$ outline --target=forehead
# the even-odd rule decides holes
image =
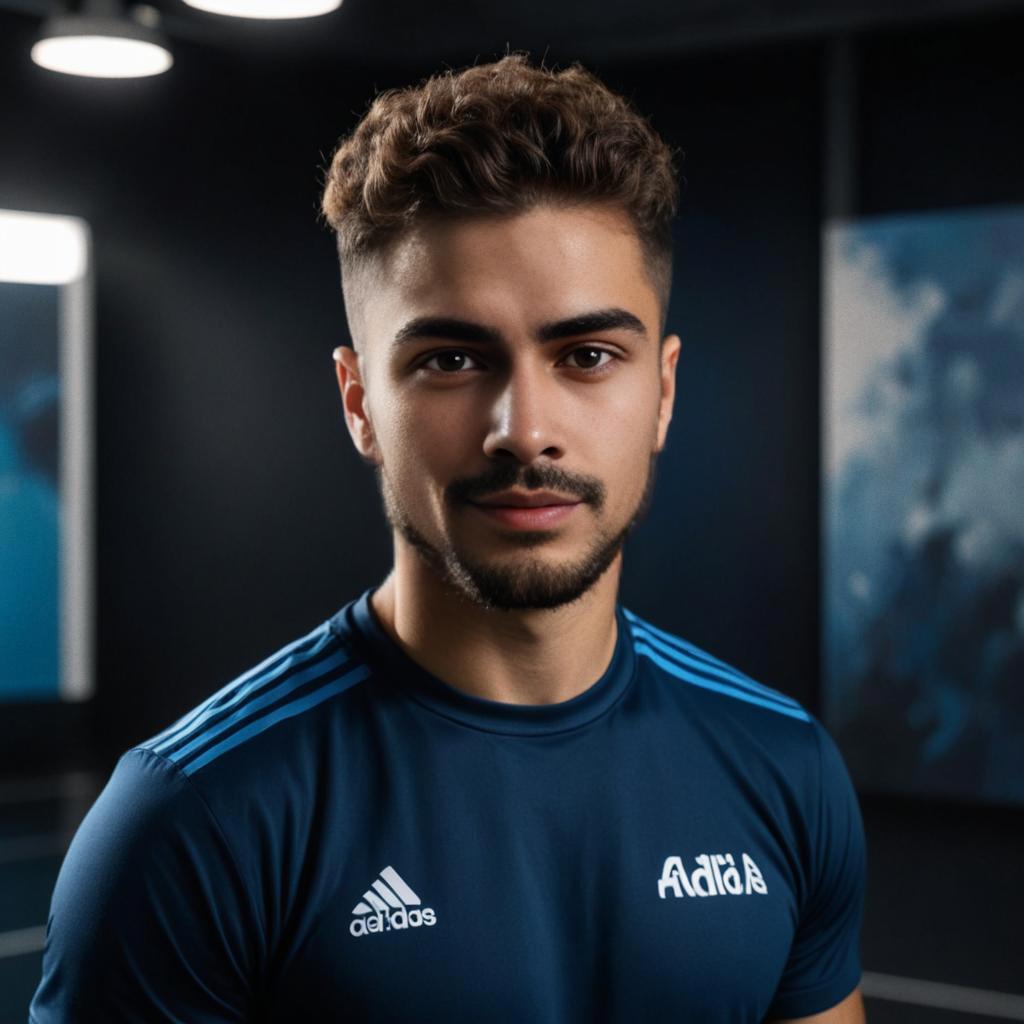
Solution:
[[[543,206],[514,214],[434,218],[418,223],[383,255],[365,296],[370,334],[393,334],[396,324],[414,315],[458,316],[507,328],[552,321],[591,310],[615,307],[627,310],[644,322],[652,336],[657,330],[658,298],[646,268],[639,238],[626,212],[602,206]]]

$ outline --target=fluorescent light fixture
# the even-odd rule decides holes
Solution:
[[[49,37],[36,42],[31,51],[32,60],[42,67],[54,71],[92,77],[117,78],[143,77],[162,73],[171,67],[173,60],[168,51],[150,42],[100,35],[79,35],[60,37]]]
[[[186,4],[194,8],[219,15],[264,19],[289,19],[319,16],[340,8],[342,0],[185,0]]]
[[[174,63],[165,37],[152,26],[119,14],[115,4],[95,1],[81,14],[57,16],[45,22],[40,39],[32,46],[31,57],[35,63],[49,70],[90,77],[125,78],[152,76],[168,70]]]
[[[0,281],[36,284],[67,284],[84,276],[87,261],[88,239],[87,228],[82,220],[74,217],[5,210],[0,210]]]

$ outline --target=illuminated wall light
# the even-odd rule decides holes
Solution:
[[[124,17],[115,0],[91,0],[84,5],[82,13],[55,16],[44,24],[40,39],[32,46],[31,57],[35,63],[49,70],[90,77],[117,78],[144,77],[161,73],[172,67],[173,61],[166,38],[156,29],[157,13],[152,8],[142,7],[135,18]]]
[[[186,4],[194,8],[215,14],[239,17],[266,19],[287,19],[319,16],[340,8],[342,0],[185,0]]]
[[[6,210],[0,210],[0,281],[36,284],[66,284],[82,277],[86,269],[88,240],[86,225],[80,218]]]

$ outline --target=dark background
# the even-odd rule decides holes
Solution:
[[[429,26],[348,0],[329,26],[228,25],[163,3],[177,63],[167,75],[136,81],[92,81],[44,72],[27,58],[40,23],[28,4],[0,4],[0,207],[82,215],[93,230],[96,283],[97,697],[84,706],[19,705],[0,707],[0,801],[56,769],[93,773],[101,786],[121,753],[384,577],[392,561],[390,541],[371,471],[357,456],[344,425],[330,351],[347,339],[333,239],[317,218],[321,172],[338,137],[353,127],[376,89],[405,85],[441,68],[499,57],[508,44],[563,65],[578,57],[634,102],[685,156],[669,329],[682,335],[675,413],[649,519],[627,546],[621,599],[628,607],[820,710],[819,511],[820,225],[833,204],[828,175],[845,174],[850,211],[864,214],[1024,201],[1022,10],[1018,5],[907,3],[898,22],[873,3],[785,4],[714,4],[597,10],[591,23],[563,8],[545,34],[541,12],[509,5],[504,16],[435,6]],[[1024,810],[861,794],[869,847],[869,885],[862,954],[866,971],[1023,993]],[[33,889],[15,846],[0,847],[1,931],[43,924],[62,844],[49,851],[51,873]],[[840,36],[853,56],[848,161],[833,165],[836,108],[827,106],[828,55]],[[986,1018],[869,999],[871,1021],[980,1021]],[[39,956],[0,961],[12,993],[23,1007],[38,977]],[[45,812],[15,808],[12,800],[0,812],[38,833]]]

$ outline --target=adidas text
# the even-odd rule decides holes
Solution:
[[[366,934],[410,927],[418,927],[422,925],[432,926],[436,923],[435,911],[431,908],[423,908],[422,910],[414,909],[407,911],[402,909],[386,912],[381,912],[354,919],[349,926],[351,934],[358,937]]]
[[[703,854],[695,857],[696,866],[688,874],[680,856],[671,856],[666,859],[658,886],[659,897],[664,899],[670,894],[676,897],[707,897],[721,895],[767,894],[767,886],[759,868],[747,853],[741,853],[742,875],[731,854]]]
[[[350,932],[353,936],[360,937],[368,934],[434,925],[436,921],[435,911],[429,907],[422,907],[420,898],[391,865],[383,869],[353,909],[354,918],[350,925]]]

